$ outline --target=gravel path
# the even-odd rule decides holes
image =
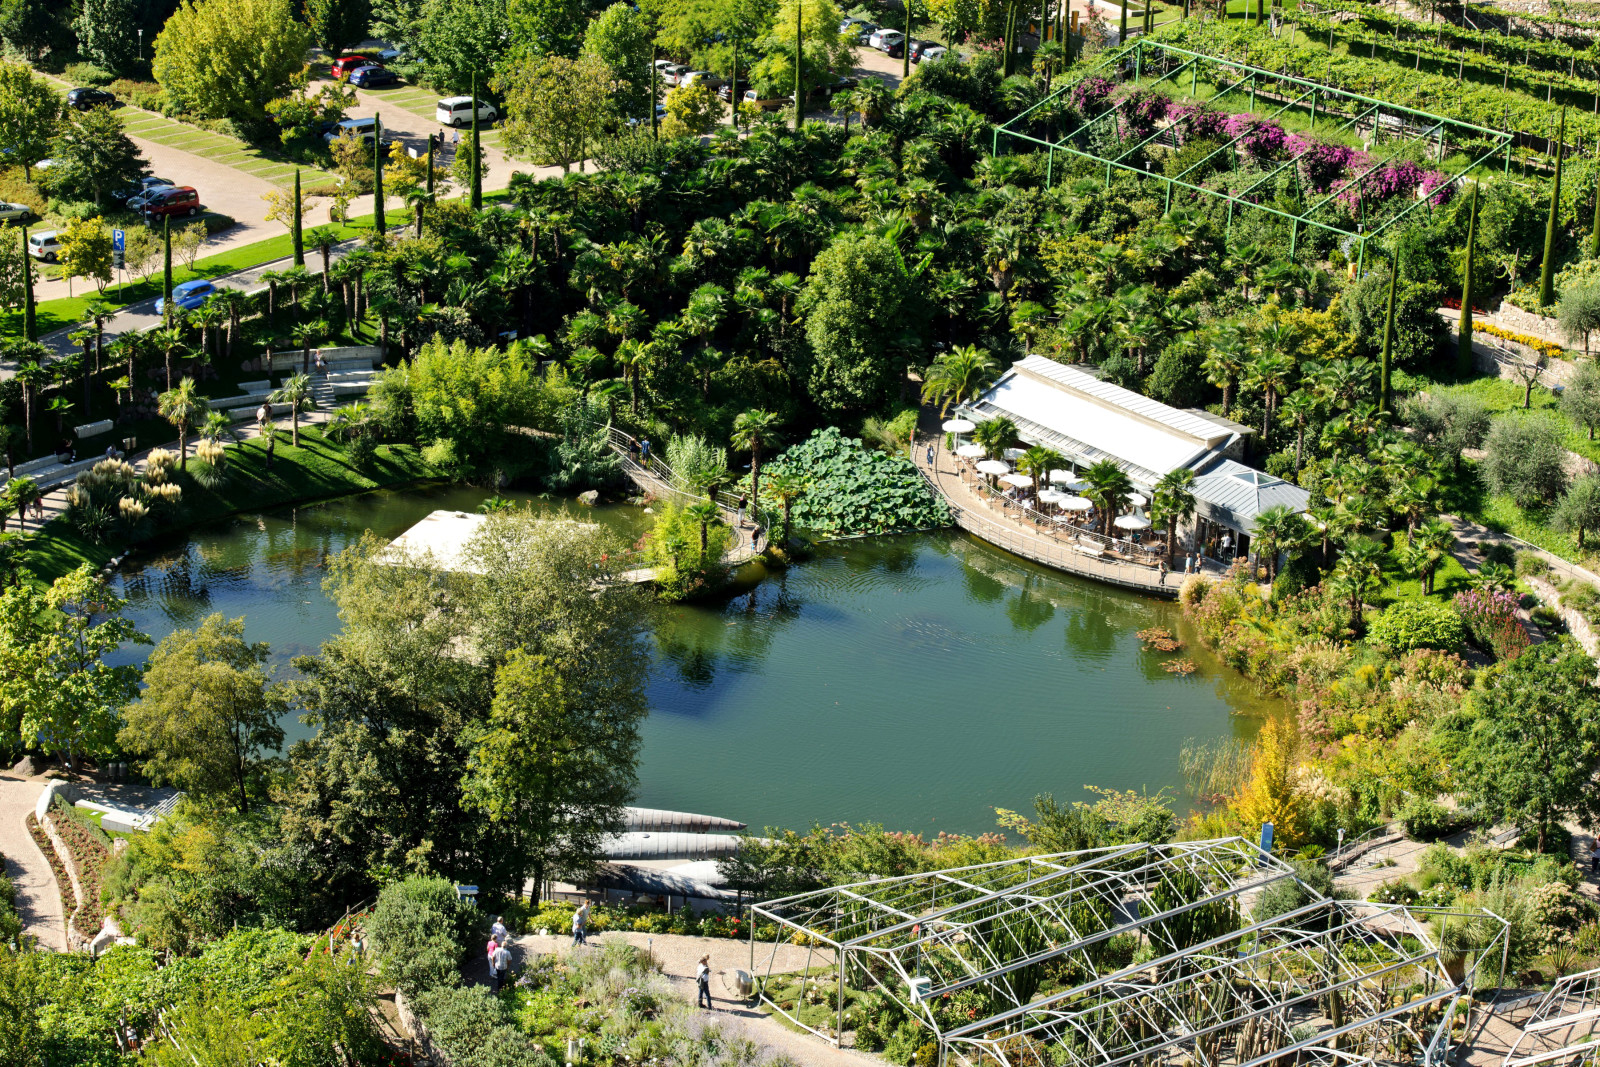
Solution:
[[[620,940],[651,949],[682,999],[691,1002],[696,998],[694,977],[699,957],[709,954],[712,977],[713,1014],[722,1021],[736,1020],[736,1025],[752,1038],[808,1067],[882,1067],[883,1059],[848,1049],[837,1049],[811,1034],[794,1031],[765,1012],[752,1009],[737,994],[734,984],[735,969],[750,970],[750,948],[749,941],[629,932],[609,932],[590,938],[590,944]],[[564,954],[572,950],[571,937],[530,935],[513,939],[520,960],[553,952]],[[780,945],[773,972],[819,965],[819,957],[798,946]],[[474,981],[486,981],[488,969],[468,964],[469,977]],[[765,971],[761,946],[757,947],[759,967]]]
[[[25,818],[35,808],[44,780],[22,778],[7,772],[0,772],[0,855],[4,856],[6,873],[14,885],[18,910],[23,920],[25,933],[37,939],[40,947],[59,952],[66,952],[65,917],[62,902],[53,872],[26,827]]]

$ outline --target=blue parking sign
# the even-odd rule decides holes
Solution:
[[[119,252],[125,251],[125,232],[121,229],[112,229],[112,241],[114,251]]]

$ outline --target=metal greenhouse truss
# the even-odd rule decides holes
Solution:
[[[995,130],[993,151],[998,156],[1004,143],[1030,146],[1046,152],[1046,185],[1054,184],[1058,155],[1102,164],[1108,184],[1116,171],[1165,184],[1165,209],[1172,209],[1175,191],[1227,204],[1227,228],[1238,211],[1270,214],[1287,227],[1291,258],[1301,238],[1314,231],[1332,234],[1363,267],[1368,244],[1420,211],[1429,210],[1436,198],[1461,187],[1470,173],[1497,160],[1509,169],[1513,135],[1238,62],[1140,38],[1056,89],[1049,96]],[[1375,157],[1337,188],[1320,192],[1305,187],[1296,156],[1259,166],[1245,166],[1241,145],[1252,131],[1244,130],[1174,175],[1150,167],[1149,149],[1177,149],[1176,125],[1161,126],[1132,144],[1121,136],[1126,100],[1054,137],[1044,138],[1029,132],[1041,123],[1034,115],[1059,116],[1077,88],[1096,78],[1168,92],[1178,101],[1198,99],[1201,83],[1217,90],[1206,102],[1243,107],[1261,119],[1279,119],[1292,113],[1306,117],[1311,135],[1346,134],[1360,137]],[[1419,147],[1439,165],[1454,153],[1464,153],[1470,162],[1449,172],[1427,195],[1400,206],[1371,202],[1364,191],[1377,186],[1382,168]],[[1277,187],[1287,180],[1298,193],[1300,205],[1293,209],[1272,201]],[[1229,174],[1224,188],[1203,184],[1210,169]],[[1354,199],[1353,218],[1343,217]]]
[[[1550,990],[1538,996],[1534,1009],[1504,1057],[1503,1067],[1584,1067],[1595,1064],[1600,1055],[1600,1044],[1594,1041],[1595,1028],[1600,1022],[1600,968],[1559,977]]]
[[[828,888],[756,905],[750,959],[760,1000],[789,1020],[836,1045],[860,1021],[860,995],[877,990],[930,1030],[944,1065],[1015,1067],[1193,1064],[1197,1067],[1332,1067],[1364,1063],[1444,1065],[1456,1016],[1477,988],[1498,985],[1506,964],[1507,925],[1495,916],[1327,899],[1296,878],[1293,867],[1239,838],[1157,844],[1139,844],[1019,859]],[[1257,923],[1251,917],[1263,889],[1296,885],[1299,906]],[[1472,948],[1442,954],[1427,916],[1456,925],[1450,944]],[[758,943],[755,927],[776,931]]]

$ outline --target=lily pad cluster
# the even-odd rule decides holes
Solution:
[[[822,428],[763,467],[763,475],[791,474],[805,486],[805,492],[793,502],[793,524],[816,533],[835,534],[877,533],[951,525],[949,512],[908,459],[863,446],[859,439],[847,438],[836,427]]]

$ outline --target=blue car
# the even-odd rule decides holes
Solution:
[[[349,85],[360,88],[373,88],[381,86],[397,84],[400,80],[393,72],[384,67],[376,65],[362,66],[349,75]]]
[[[194,310],[202,306],[217,289],[209,280],[191,280],[173,287],[173,302],[179,308],[185,310]],[[165,312],[165,297],[157,300],[155,308],[157,315]]]

